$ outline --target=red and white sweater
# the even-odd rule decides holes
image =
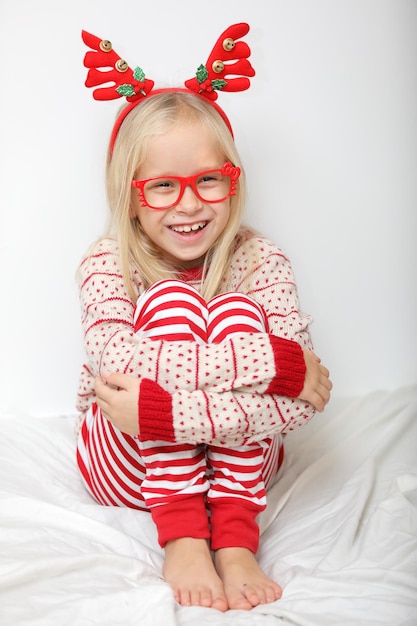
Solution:
[[[82,261],[79,268],[82,321],[88,362],[82,368],[78,393],[77,407],[82,417],[94,401],[94,378],[104,372],[118,371],[141,378],[138,408],[140,432],[144,438],[195,443],[211,443],[234,446],[290,430],[304,423],[314,415],[314,407],[296,398],[304,387],[305,365],[301,347],[311,348],[309,329],[311,318],[300,313],[296,286],[290,262],[283,252],[266,238],[247,231],[238,237],[228,282],[224,286],[224,291],[239,291],[248,294],[262,306],[267,316],[269,327],[269,334],[253,333],[235,337],[219,344],[200,345],[192,342],[176,342],[139,338],[133,331],[134,303],[127,294],[122,276],[117,243],[111,238],[102,239]],[[187,272],[182,279],[199,288],[199,278],[196,272]],[[138,278],[134,276],[140,294],[144,289]]]

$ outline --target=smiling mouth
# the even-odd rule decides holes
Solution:
[[[174,226],[171,225],[169,228],[174,231],[178,233],[185,233],[196,232],[201,230],[206,227],[206,226],[208,222],[204,221],[205,222],[200,222],[192,225]]]

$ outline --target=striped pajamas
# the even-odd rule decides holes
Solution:
[[[185,536],[211,539],[211,548],[215,550],[225,547],[242,546],[256,552],[258,546],[259,532],[255,517],[266,507],[266,487],[270,484],[282,461],[282,437],[278,435],[263,441],[232,448],[209,445],[198,446],[161,441],[143,440],[122,433],[103,417],[98,406],[94,403],[87,413],[79,436],[77,456],[81,473],[91,493],[103,504],[150,510],[157,527],[160,545],[164,546],[169,540]],[[252,332],[265,332],[267,321],[261,306],[243,293],[228,293],[217,296],[207,304],[194,287],[184,282],[169,280],[157,283],[142,294],[138,300],[134,318],[134,331],[141,337],[171,341],[194,341],[200,343],[220,343],[235,333]]]

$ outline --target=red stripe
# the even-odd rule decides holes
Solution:
[[[94,278],[98,276],[104,276],[107,278],[111,277],[120,279],[123,278],[121,274],[117,273],[110,273],[102,271],[97,271],[88,275],[81,285],[81,291],[84,287],[84,286]]]
[[[212,437],[214,440],[215,434],[215,430],[214,423],[211,416],[210,408],[207,394],[203,391],[203,397],[205,398],[206,404],[206,408],[207,416],[210,422],[211,426]]]
[[[95,419],[93,429],[90,435],[90,444],[95,453],[93,458],[90,454],[91,464],[92,476],[96,483],[96,489],[100,494],[100,490],[110,503],[115,506],[119,506],[119,502],[117,502],[116,498],[126,506],[130,508],[146,508],[139,504],[141,498],[140,494],[134,494],[136,501],[136,506],[129,500],[122,495],[112,483],[108,475],[115,476],[113,469],[109,463],[109,459],[101,444],[103,434],[100,434],[102,424],[99,419]],[[105,467],[103,465],[99,455],[99,449],[103,452]],[[101,495],[99,500],[108,505]]]
[[[220,483],[216,483],[214,488],[210,488],[210,498],[213,499],[222,498],[222,500],[225,495],[229,498],[236,498],[243,497],[251,500],[255,498],[260,500],[266,497],[266,492],[263,481],[261,481],[261,485],[258,490],[254,493],[250,491],[245,489],[237,491],[231,491],[229,487]],[[258,483],[259,486],[259,480]]]
[[[117,455],[112,447],[111,442],[115,443],[118,448],[114,435],[105,423],[103,421],[101,424],[102,435],[106,442],[110,455],[120,472],[115,471],[115,467],[111,463],[108,455],[104,455],[106,465],[108,472],[113,478],[116,484],[130,496],[136,500],[142,500],[139,485],[137,490],[135,490],[122,479],[127,478],[133,482],[138,481],[138,477],[132,474]],[[126,503],[128,503],[127,506],[133,507],[132,503],[122,495],[122,493],[116,489],[113,482],[108,481],[108,486],[117,497]],[[105,430],[110,431],[110,435],[112,435],[112,439],[109,438],[109,432],[105,432]]]
[[[141,311],[135,322],[135,331],[142,329],[151,321],[151,323],[156,312],[163,311],[167,313],[167,319],[172,319],[169,317],[170,310],[175,308],[190,311],[203,320],[201,308],[185,300],[171,300],[171,301],[156,305],[153,309],[149,309],[149,305],[154,303],[146,303],[146,311]],[[181,319],[188,321],[185,312]]]
[[[120,326],[126,326],[130,329],[133,329],[133,323],[119,318],[101,318],[97,320],[87,328],[86,328],[85,332],[85,336],[89,333],[91,329],[95,328],[96,326],[100,326],[101,324],[105,324],[109,322],[115,322],[120,324]],[[119,331],[117,332],[120,332],[120,328]]]
[[[254,327],[242,323],[240,324],[236,324],[231,328],[229,327],[222,330],[219,335],[214,336],[211,342],[217,344],[223,341],[228,338],[231,333],[243,333],[241,334],[248,333],[259,332],[259,330],[254,331]]]
[[[137,481],[137,476],[128,469],[127,465],[125,466],[121,459],[123,459],[137,470],[143,474],[145,474],[145,466],[138,462],[139,454],[139,450],[137,450],[131,455],[123,446],[114,430],[108,422],[105,425],[104,420],[106,418],[102,418],[102,434],[112,457],[115,462],[123,472],[125,476],[133,482]],[[121,433],[122,437],[126,438],[126,436]]]
[[[95,300],[94,302],[91,302],[85,310],[86,312],[83,319],[85,319],[88,315],[89,310],[93,307],[93,308],[98,306],[99,305],[109,302],[121,302],[128,305],[134,310],[135,306],[133,302],[127,298],[111,297],[108,298],[106,298],[99,301]]]
[[[107,477],[98,455],[97,440],[97,434],[96,436],[93,431],[89,433],[89,448],[94,451],[94,455],[90,454],[91,472],[92,481],[94,481],[95,488],[101,502],[106,505],[110,503],[115,506],[117,506],[117,502],[111,497],[106,488],[105,480],[107,484]],[[94,426],[92,430],[96,430]],[[104,494],[104,498],[102,494]]]
[[[150,321],[145,328],[135,329],[145,332],[156,329],[173,327],[176,325],[189,327],[190,332],[182,332],[178,333],[178,341],[184,338],[185,340],[194,341],[196,335],[201,339],[206,342],[207,338],[204,330],[193,322],[185,317],[179,316],[171,316],[167,319],[163,319]],[[175,337],[175,330],[172,332],[166,332],[162,335],[157,333],[151,338],[156,339],[165,339],[170,336]]]

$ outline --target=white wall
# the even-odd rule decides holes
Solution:
[[[112,41],[118,52],[134,65],[140,65],[160,86],[175,85],[194,75],[197,65],[205,61],[217,37],[229,24],[246,20],[252,25],[248,39],[257,74],[248,93],[220,95],[220,103],[232,118],[237,142],[249,173],[250,193],[249,222],[264,231],[290,255],[299,285],[302,307],[316,318],[312,330],[317,351],[332,370],[336,396],[356,395],[417,381],[416,301],[417,99],[417,4],[415,0],[215,0],[209,3],[192,0],[112,1],[0,0],[0,35],[2,44],[0,116],[1,276],[1,331],[0,412],[11,414],[24,411],[36,415],[72,413],[82,355],[75,270],[84,249],[102,230],[106,213],[103,185],[104,153],[118,103],[96,103],[84,85],[85,73],[82,62],[85,49],[79,36],[82,28]]]

